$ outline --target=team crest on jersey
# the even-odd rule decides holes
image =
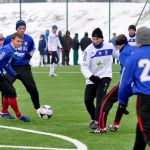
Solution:
[[[97,64],[98,69],[103,63],[102,61],[98,61]]]

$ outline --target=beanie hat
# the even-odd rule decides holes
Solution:
[[[23,26],[26,28],[26,24],[25,21],[21,20],[20,20],[16,22],[16,29],[17,31],[18,27]]]
[[[120,45],[127,44],[128,43],[127,38],[124,34],[121,34],[117,36],[116,39],[116,45]]]
[[[136,31],[136,26],[134,25],[130,25],[128,28],[128,30],[132,29]]]
[[[142,27],[137,30],[136,37],[136,42],[138,42],[142,44],[143,45],[150,45],[150,28],[149,28],[145,26]]]
[[[54,25],[53,24],[52,29],[57,29],[57,27],[58,26]]]
[[[96,37],[103,38],[103,34],[100,28],[98,28],[94,29],[94,31],[92,33],[92,37]]]

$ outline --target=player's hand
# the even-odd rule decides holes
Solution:
[[[119,106],[120,110],[124,113],[122,114],[128,115],[129,113],[129,111],[125,108],[128,106],[121,104],[119,104]]]
[[[16,76],[17,77],[15,78],[20,80],[21,79],[21,75],[17,74]]]
[[[95,84],[101,83],[100,82],[100,78],[96,76],[92,75],[89,79]]]
[[[60,48],[61,52],[65,51],[64,50],[64,48]]]
[[[27,52],[24,57],[26,59],[31,59],[32,56],[31,56],[29,52]]]

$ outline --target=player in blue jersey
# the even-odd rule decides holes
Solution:
[[[40,106],[39,99],[39,94],[31,71],[31,67],[29,63],[31,58],[32,58],[33,54],[35,50],[35,46],[32,37],[26,34],[25,33],[26,29],[26,25],[25,21],[21,20],[18,20],[16,24],[16,29],[18,33],[22,34],[23,38],[23,40],[22,45],[20,49],[14,50],[14,57],[12,61],[12,66],[15,71],[20,75],[20,79],[23,84],[30,95],[34,106],[35,110],[38,110]],[[6,37],[4,42],[3,45],[4,46],[10,43],[12,38],[12,35],[10,35]],[[11,76],[8,74],[6,74],[6,76],[10,82],[15,83],[13,82],[17,79],[16,78]],[[3,104],[2,106],[4,107]]]
[[[119,83],[111,89],[104,99],[101,109],[99,119],[99,127],[95,130],[90,133],[105,133],[107,132],[106,125],[107,118],[108,114],[114,103],[118,101],[118,95]],[[123,34],[121,34],[117,36],[116,41],[116,45],[117,49],[120,51],[119,59],[121,68],[120,71],[120,75],[122,72],[122,70],[125,65],[126,61],[127,58],[135,51],[135,47],[128,44],[127,37]],[[111,131],[117,130],[118,128],[123,114],[128,114],[128,112],[125,107],[120,107],[120,105],[119,105],[117,110],[115,119],[113,127],[112,126]]]
[[[150,95],[150,28],[146,27],[142,27],[137,30],[136,37],[136,42],[138,47],[139,47],[137,51],[130,57],[128,59],[122,74],[122,77],[120,85],[118,94],[119,102],[120,106],[125,107],[127,106],[129,97],[133,94],[138,96],[137,97],[137,103],[136,108],[137,112],[138,120],[136,131],[136,137],[134,146],[133,150],[145,150],[146,144],[150,146]]]
[[[9,75],[15,78],[20,79],[20,75],[18,74],[12,69],[11,64],[11,60],[14,54],[14,50],[16,50],[21,47],[23,37],[22,35],[18,33],[14,33],[12,36],[11,43],[7,45],[0,49],[0,91],[4,92],[3,93],[3,103],[5,107],[2,108],[2,112],[0,113],[0,117],[12,119],[16,119],[8,112],[8,106],[10,105],[12,109],[13,109],[15,113],[17,118],[25,122],[29,122],[31,120],[27,117],[22,115],[19,110],[16,97],[16,91],[12,84],[8,81],[4,74],[4,70],[6,70]]]

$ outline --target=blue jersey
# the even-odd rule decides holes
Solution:
[[[7,45],[0,49],[0,75],[3,76],[4,76],[4,70],[3,72],[4,68],[8,73],[14,77],[16,76],[16,72],[12,69],[11,64],[12,63],[10,63],[12,58],[14,54],[14,48],[10,45],[12,44],[7,44]]]
[[[121,69],[120,70],[120,74],[121,74],[126,62],[126,59],[132,54],[133,54],[136,49],[136,47],[134,46],[132,46],[128,44],[126,44],[122,49],[122,51],[120,53],[119,58]]]
[[[132,93],[136,95],[141,94],[150,95],[150,46],[141,46],[143,47],[139,48],[138,49],[134,54],[129,57],[125,65],[125,67],[123,71],[122,76],[121,82],[118,95],[119,97],[119,103],[126,105],[127,105],[128,101],[128,99],[132,94]]]
[[[12,65],[18,66],[23,65],[29,64],[31,57],[32,57],[35,50],[35,45],[33,40],[32,37],[28,36],[30,35],[24,34],[22,45],[20,48],[21,49],[14,50],[14,60],[16,61],[13,61]],[[5,45],[10,43],[12,38],[12,35],[10,35],[6,37],[4,41],[3,46],[5,46]],[[27,55],[28,53],[28,57],[26,57]]]

